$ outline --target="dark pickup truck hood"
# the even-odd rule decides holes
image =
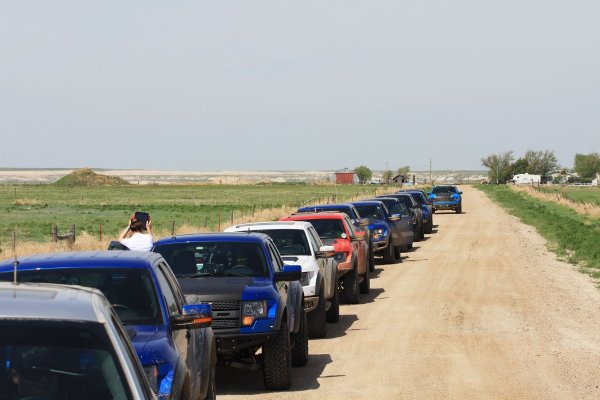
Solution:
[[[202,277],[198,278],[179,278],[178,280],[184,294],[189,304],[196,304],[207,301],[222,301],[234,299],[242,299],[243,293],[251,288],[264,288],[272,285],[270,278],[244,277]]]

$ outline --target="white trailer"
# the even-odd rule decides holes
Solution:
[[[540,184],[541,182],[541,175],[531,174],[526,173],[522,174],[517,174],[513,176],[512,180],[513,180],[515,184],[533,184],[535,183]]]

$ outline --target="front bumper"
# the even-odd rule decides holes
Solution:
[[[226,358],[230,357],[237,352],[244,349],[262,346],[265,343],[273,336],[274,332],[246,334],[234,333],[219,333],[215,332],[217,347],[217,355]]]
[[[434,210],[449,210],[447,209],[453,210],[457,208],[460,204],[461,203],[453,202],[436,202],[438,203],[434,203],[433,208],[434,206]]]

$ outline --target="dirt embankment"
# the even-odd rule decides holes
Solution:
[[[307,367],[293,369],[293,385],[291,391],[274,393],[263,390],[261,373],[222,368],[218,373],[218,393],[220,399],[258,398],[263,399],[542,399],[600,399],[600,293],[588,276],[579,273],[570,265],[558,261],[546,248],[545,242],[535,231],[507,214],[476,189],[464,187],[464,214],[440,213],[434,215],[435,232],[423,242],[416,243],[414,251],[405,254],[404,262],[393,265],[378,265],[373,279],[371,293],[362,297],[360,305],[342,305],[340,323],[329,325],[328,338],[309,342],[310,357]]]

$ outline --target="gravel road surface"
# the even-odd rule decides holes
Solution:
[[[340,323],[328,325],[328,338],[309,341],[310,357],[307,366],[293,369],[293,388],[284,392],[270,392],[263,389],[261,371],[246,371],[225,367],[217,369],[218,398],[221,399],[402,399],[600,399],[600,292],[588,276],[578,273],[573,266],[559,261],[547,250],[545,241],[530,227],[510,216],[478,190],[464,186],[463,214],[441,212],[434,215],[434,232],[421,242],[415,243],[414,251],[403,253],[403,262],[392,265],[378,264],[371,282],[371,293],[362,297],[359,305],[342,305]]]

